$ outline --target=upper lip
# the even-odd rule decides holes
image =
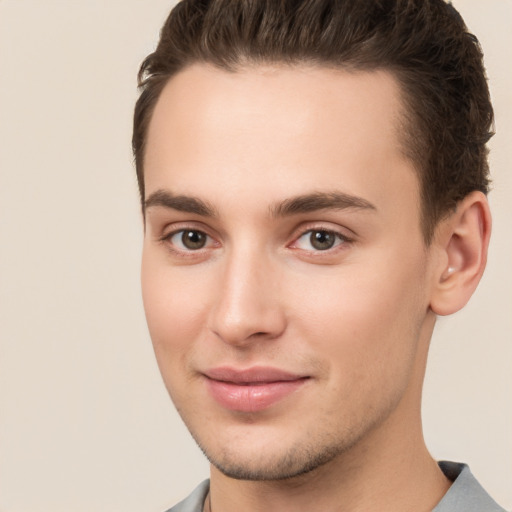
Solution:
[[[257,366],[245,369],[239,369],[225,366],[210,369],[204,372],[205,376],[213,380],[238,384],[252,384],[286,381],[292,381],[307,378],[307,376],[293,373],[276,368],[271,367]]]

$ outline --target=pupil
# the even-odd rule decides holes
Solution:
[[[200,249],[205,246],[206,238],[204,234],[198,231],[185,231],[182,236],[182,241],[185,247],[189,249]]]
[[[335,236],[331,233],[324,231],[315,231],[311,233],[310,238],[311,245],[318,250],[326,250],[332,248],[334,244],[335,240]]]

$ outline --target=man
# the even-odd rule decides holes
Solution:
[[[142,278],[146,315],[159,367],[169,392],[183,420],[211,463],[211,477],[172,512],[290,511],[501,511],[462,464],[434,462],[423,441],[420,412],[421,394],[429,343],[437,316],[453,314],[468,302],[484,271],[491,224],[486,194],[488,185],[487,149],[493,119],[480,48],[453,7],[440,0],[355,1],[185,0],[174,8],[163,28],[157,50],[144,61],[139,76],[142,92],[136,107],[133,140],[145,225]]]

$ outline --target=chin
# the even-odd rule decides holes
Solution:
[[[354,440],[332,439],[314,439],[314,436],[307,436],[303,439],[290,442],[289,438],[265,442],[265,436],[260,436],[260,442],[253,443],[252,435],[233,443],[227,440],[223,443],[217,438],[215,443],[204,442],[192,433],[199,447],[213,466],[222,473],[228,477],[239,480],[260,481],[272,481],[292,479],[314,471],[339,457],[354,444]]]

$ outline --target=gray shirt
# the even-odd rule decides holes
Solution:
[[[503,508],[498,505],[487,493],[478,482],[472,474],[467,465],[458,463],[442,461],[438,463],[444,473],[453,483],[448,491],[432,512],[506,512]],[[205,499],[209,489],[209,480],[205,480],[184,500],[166,512],[202,512]]]

